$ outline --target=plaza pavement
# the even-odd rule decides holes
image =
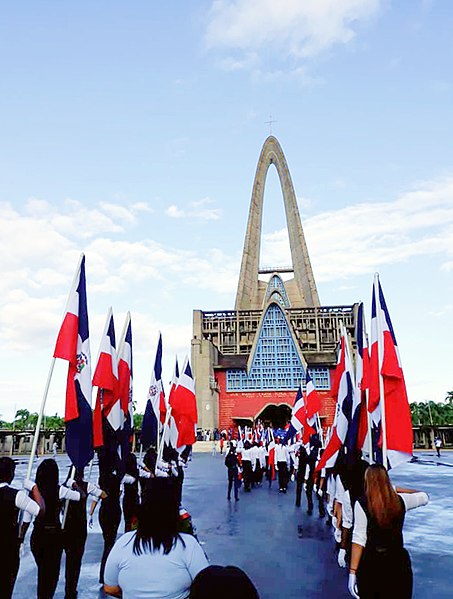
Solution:
[[[199,539],[211,563],[225,565],[232,564],[243,568],[253,580],[259,591],[261,599],[344,598],[349,597],[347,590],[347,571],[337,567],[334,543],[330,531],[316,515],[307,516],[305,503],[300,509],[294,506],[295,483],[291,483],[287,495],[279,494],[276,481],[269,490],[266,483],[248,494],[240,493],[240,501],[236,503],[226,501],[226,472],[221,455],[212,456],[210,452],[195,452],[186,472],[183,495],[183,503],[193,517]],[[444,453],[439,460],[433,452],[417,452],[417,461],[398,467],[391,475],[397,485],[428,491],[431,504],[407,514],[404,532],[406,546],[411,554],[414,572],[414,599],[446,599],[452,597],[451,576],[453,569],[453,515],[451,496],[453,485],[453,453]],[[98,584],[99,561],[102,551],[102,537],[96,513],[94,527],[89,532],[79,586],[79,599],[106,597]],[[27,599],[36,596],[36,567],[29,548],[29,532],[14,595],[15,599]],[[26,458],[18,458],[17,481],[21,480],[26,470]],[[64,560],[63,556],[60,582],[55,597],[64,597]],[[58,456],[61,478],[65,476],[69,462],[66,456]],[[91,476],[94,481],[97,477],[96,465]]]

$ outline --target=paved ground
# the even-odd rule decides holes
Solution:
[[[283,595],[285,599],[314,598],[347,598],[347,572],[338,568],[331,533],[322,521],[315,516],[307,517],[303,503],[302,508],[294,508],[294,484],[290,485],[287,495],[280,495],[276,484],[270,489],[265,485],[249,494],[241,493],[239,503],[226,501],[226,475],[222,457],[218,453],[215,457],[207,453],[196,453],[186,472],[183,502],[192,515],[201,541],[211,563],[239,565],[250,575],[259,590],[261,599],[273,599]],[[416,462],[398,467],[392,475],[397,484],[427,491],[430,495],[430,505],[407,514],[405,528],[405,541],[412,558],[415,584],[414,599],[445,599],[452,596],[451,575],[453,568],[453,513],[451,495],[453,487],[453,453],[445,454],[439,459],[431,452],[419,452]],[[79,588],[79,599],[105,597],[98,583],[99,558],[102,552],[102,538],[97,521],[89,533]],[[36,567],[29,549],[29,534],[26,551],[22,561],[14,597],[22,599],[36,596]],[[68,463],[66,456],[58,456],[62,477],[66,474]],[[20,460],[17,471],[18,481],[26,469],[25,460]],[[60,579],[56,597],[63,597],[63,579]],[[91,476],[95,480],[97,473],[95,467]]]

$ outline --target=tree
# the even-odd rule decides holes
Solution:
[[[25,430],[28,420],[30,416],[30,412],[26,409],[18,409],[15,415],[14,425],[20,429],[21,430]]]
[[[140,413],[134,413],[133,418],[133,423],[135,432],[136,431],[141,429],[143,418],[144,415]]]

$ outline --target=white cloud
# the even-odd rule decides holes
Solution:
[[[305,59],[313,57],[337,44],[345,44],[351,41],[356,34],[357,24],[374,16],[378,11],[381,0],[278,0],[215,0],[212,5],[208,18],[205,41],[208,48],[239,52],[239,56],[224,58],[224,66],[230,70],[249,68],[255,69],[262,55],[283,59]]]
[[[184,218],[186,215],[186,213],[175,205],[170,205],[165,211],[165,212],[169,217],[174,218]]]
[[[189,202],[190,209],[182,209],[175,205],[171,205],[165,210],[165,214],[171,218],[181,219],[183,218],[187,218],[204,221],[220,220],[222,213],[222,208],[207,207],[214,203],[214,200],[207,198],[201,199],[201,200]]]
[[[328,281],[372,272],[385,264],[403,262],[415,256],[438,254],[444,258],[443,269],[448,270],[453,261],[453,178],[424,183],[420,189],[406,193],[392,201],[352,205],[339,210],[322,213],[304,220],[303,224],[316,281]],[[283,229],[263,236],[262,264],[287,264],[290,260],[287,230]]]

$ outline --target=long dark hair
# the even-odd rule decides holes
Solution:
[[[124,466],[125,474],[128,474],[136,478],[138,478],[139,473],[137,463],[137,459],[135,455],[132,452],[127,455],[125,459]]]
[[[364,487],[368,509],[372,517],[377,521],[378,525],[384,528],[391,527],[396,518],[400,517],[404,511],[400,500],[390,481],[388,474],[384,466],[377,464],[373,464],[368,467],[365,473],[365,483]]]
[[[36,473],[36,484],[44,500],[46,508],[46,513],[54,513],[59,510],[60,506],[59,493],[59,471],[57,463],[54,459],[49,458],[43,460],[38,467]]]
[[[233,597],[237,599],[259,599],[258,591],[246,573],[238,567],[232,566],[227,566],[211,565],[199,572],[193,580],[190,591],[189,599],[226,599]]]
[[[151,552],[163,547],[164,554],[168,554],[175,545],[179,537],[179,502],[174,480],[170,479],[157,477],[149,480],[143,495],[141,504],[138,513],[138,524],[135,536],[133,551],[137,556],[143,552]]]

